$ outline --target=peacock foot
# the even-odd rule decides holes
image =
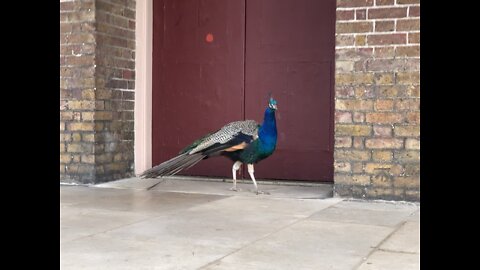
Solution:
[[[237,191],[241,191],[241,189],[236,187],[232,187],[228,190],[239,192]]]

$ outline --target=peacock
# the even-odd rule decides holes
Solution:
[[[191,144],[180,151],[178,155],[152,168],[147,170],[140,175],[141,178],[155,178],[161,176],[170,176],[193,166],[202,160],[212,157],[221,156],[225,156],[233,161],[232,173],[233,177],[233,187],[229,189],[237,192],[236,174],[243,164],[247,164],[249,174],[254,186],[254,192],[257,194],[266,192],[259,191],[254,174],[254,164],[272,155],[275,150],[277,141],[277,132],[275,112],[277,109],[277,101],[270,96],[267,108],[265,110],[263,123],[260,125],[254,120],[237,121],[229,123],[218,130],[208,134],[198,139]]]

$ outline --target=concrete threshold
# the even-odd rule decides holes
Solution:
[[[141,190],[205,194],[232,196],[268,196],[274,198],[316,199],[333,198],[333,184],[306,182],[289,181],[267,180],[257,180],[258,188],[268,194],[262,194],[258,195],[253,192],[253,185],[251,180],[242,179],[237,181],[237,186],[240,191],[231,191],[232,179],[214,178],[179,176],[166,177],[153,179],[130,178],[94,185],[92,187],[107,188],[134,189]]]

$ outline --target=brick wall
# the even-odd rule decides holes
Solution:
[[[81,182],[87,182],[95,178],[94,161],[94,121],[93,117],[95,106],[95,97],[94,93],[95,85],[94,79],[95,73],[94,59],[95,55],[95,4],[94,0],[88,1],[61,1],[60,6],[60,175],[63,180],[75,180]]]
[[[420,88],[420,20],[420,5],[418,0],[337,0],[336,46],[335,129],[335,195],[350,197],[401,200],[419,200],[420,120],[420,98],[419,94]]]
[[[96,62],[96,99],[97,103],[95,128],[97,132],[96,142],[100,145],[96,150],[96,160],[97,180],[104,181],[133,176],[134,156],[133,140],[134,136],[134,111],[135,45],[135,1],[129,0],[96,0],[97,41]]]
[[[62,182],[95,183],[127,177],[133,175],[133,109],[134,91],[135,5],[135,0],[78,0],[70,1],[60,0],[60,118],[60,174]]]

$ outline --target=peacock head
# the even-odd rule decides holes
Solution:
[[[269,108],[273,110],[277,110],[277,101],[271,97],[270,96],[269,103]]]

